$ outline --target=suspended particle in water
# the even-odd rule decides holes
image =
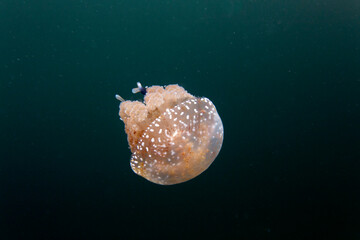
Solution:
[[[144,102],[136,101],[126,101],[117,94],[116,98],[121,101],[119,114],[121,119],[125,125],[125,132],[127,133],[129,146],[132,153],[130,164],[133,171],[137,174],[152,182],[163,185],[170,185],[185,182],[199,175],[209,167],[218,154],[222,146],[223,138],[223,124],[213,103],[208,99],[204,97],[195,97],[190,94],[183,88],[177,85],[143,87],[138,82],[138,88],[133,88],[133,93],[141,92],[144,96]]]

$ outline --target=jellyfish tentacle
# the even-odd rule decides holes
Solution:
[[[122,102],[123,102],[126,100],[119,95],[117,93],[115,96],[116,99]]]
[[[133,94],[135,94],[139,92],[140,92],[144,95],[146,95],[146,88],[142,86],[140,82],[137,82],[137,88],[133,88],[132,91]]]

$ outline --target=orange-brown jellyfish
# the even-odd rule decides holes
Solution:
[[[195,97],[190,94],[183,88],[177,85],[143,87],[138,82],[138,88],[133,88],[133,93],[140,92],[144,94],[144,102],[136,101],[126,101],[117,94],[116,98],[121,101],[119,114],[122,121],[124,122],[130,148],[132,155],[130,163],[132,170],[137,174],[152,182],[163,185],[170,185],[185,182],[199,175],[209,167],[218,154],[221,148],[223,140],[223,125],[221,120],[213,103],[208,99],[204,97]]]

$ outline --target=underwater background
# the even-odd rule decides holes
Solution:
[[[195,1],[173,0],[43,0],[31,1],[0,0],[0,140],[0,239],[294,239],[360,239],[360,2],[355,0],[288,1],[284,0],[201,0]],[[132,95],[131,90],[138,80],[146,86],[178,83],[193,95],[207,97],[215,104],[224,124],[224,143],[219,155],[209,169],[196,178],[181,184],[170,186],[156,185],[133,173],[129,164],[131,153],[129,149],[123,123],[118,117],[119,103],[113,95],[118,94],[128,100],[142,99],[142,95]]]

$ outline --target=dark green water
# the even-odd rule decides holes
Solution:
[[[0,137],[0,239],[202,239],[360,239],[360,126],[360,2],[353,0],[346,1],[204,0],[195,1],[99,0],[26,1],[0,0]],[[173,186],[160,186],[149,182],[133,173],[129,165],[130,154],[123,125],[118,116],[118,101],[113,97],[117,93],[128,99],[138,99],[130,92],[138,80],[148,86],[178,83],[194,95],[207,97],[213,101],[223,121],[225,134],[223,147],[218,157],[208,170],[191,181]]]

